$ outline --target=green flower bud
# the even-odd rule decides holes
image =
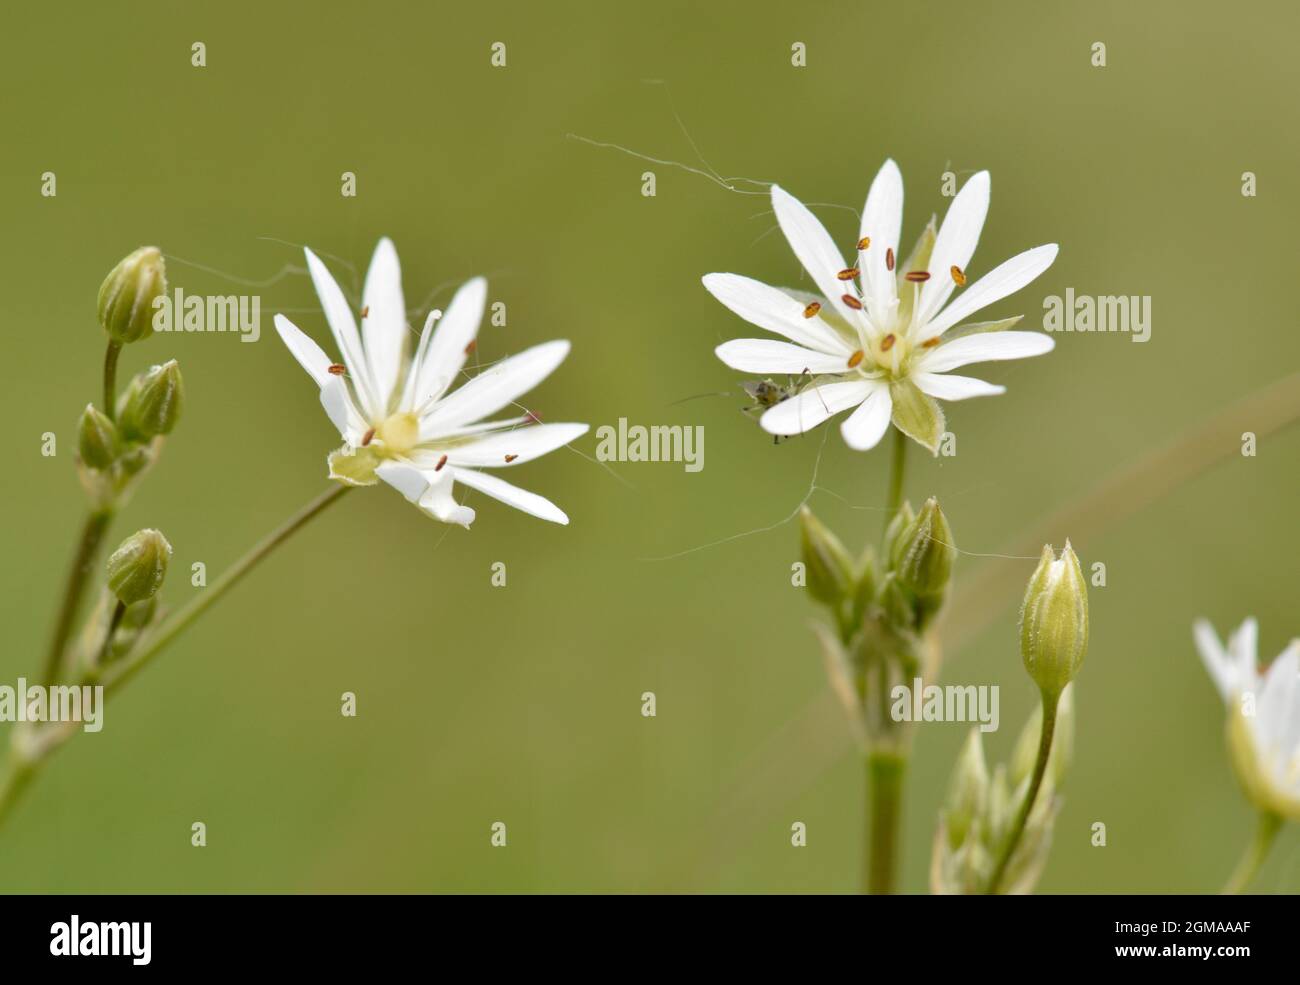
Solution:
[[[935,498],[931,497],[924,504],[921,511],[894,541],[891,559],[900,583],[920,598],[930,600],[942,600],[951,578],[956,551],[952,544],[952,534],[945,517]]]
[[[163,583],[172,549],[165,537],[156,529],[144,529],[131,536],[110,556],[107,566],[107,584],[119,601],[129,606],[142,602],[154,596]]]
[[[915,521],[915,514],[909,502],[905,501],[891,520],[886,530],[884,541],[884,560],[889,561],[894,557],[900,540]]]
[[[176,361],[172,360],[162,365],[154,366],[144,373],[134,377],[120,400],[119,419],[124,436],[134,440],[148,440],[158,435],[165,435],[172,431],[180,415],[183,399],[182,378]]]
[[[805,506],[801,508],[801,548],[807,576],[807,587],[814,598],[825,605],[836,606],[854,592],[854,564],[849,554],[835,535],[813,516],[812,512]]]
[[[102,470],[111,466],[117,457],[118,445],[118,435],[117,428],[107,416],[95,409],[93,405],[88,404],[80,419],[78,427],[79,455],[84,464],[93,469]]]
[[[959,756],[949,785],[944,816],[946,831],[952,848],[956,849],[965,841],[973,823],[980,819],[986,811],[990,794],[990,778],[983,751],[981,734],[978,728],[973,728]]]
[[[101,286],[98,297],[98,314],[101,325],[112,340],[119,344],[127,344],[148,338],[153,332],[154,300],[166,294],[167,286],[163,256],[156,247],[142,247],[123,259],[110,273]]]
[[[1045,546],[1039,565],[1030,580],[1021,611],[1020,634],[1021,653],[1027,671],[1044,694],[1058,695],[1076,675],[1087,652],[1089,625],[1086,584],[1076,555],[1068,542],[1060,557],[1056,559],[1050,545]]]

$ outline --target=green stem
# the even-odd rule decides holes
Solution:
[[[104,403],[103,412],[111,420],[115,420],[116,394],[116,374],[118,359],[122,348],[121,344],[110,340],[106,349],[103,373],[103,397]]]
[[[250,550],[199,596],[173,616],[114,672],[110,672],[104,683],[106,696],[130,680],[140,669],[236,584],[278,546],[352,487],[335,484],[306,505]],[[0,784],[0,825],[51,754],[76,732],[67,728],[60,732],[47,733],[45,742],[28,746],[32,751],[24,755],[15,754],[10,771]]]
[[[105,682],[106,692],[115,690],[131,678],[166,646],[240,581],[278,546],[353,487],[340,484],[335,484],[303,507],[268,535],[221,575],[214,583],[172,617],[155,633],[148,638],[144,646],[132,654],[115,673],[110,674]]]
[[[89,513],[84,522],[77,550],[73,560],[51,641],[41,673],[41,684],[48,686],[57,680],[61,671],[65,653],[89,579],[89,575],[103,539],[113,518],[112,506]]]
[[[1257,873],[1269,851],[1282,825],[1282,818],[1277,814],[1267,811],[1261,811],[1255,834],[1238,864],[1234,872],[1222,891],[1222,895],[1235,895],[1241,893]]]
[[[869,823],[864,861],[864,891],[875,896],[895,893],[899,843],[899,835],[903,782],[907,761],[899,754],[892,752],[873,752],[868,755],[867,766]]]
[[[892,434],[891,455],[887,491],[887,496],[884,526],[886,530],[901,506],[904,482],[908,439],[904,433],[897,428],[891,428]]]
[[[106,663],[115,633],[119,627],[125,615],[127,608],[126,604],[119,599],[115,606],[101,646],[91,668],[96,672]]]
[[[1050,755],[1060,697],[1059,693],[1052,695],[1044,692],[1042,696],[1043,717],[1037,757],[1029,788],[1012,827],[1005,842],[986,891],[990,895],[997,893],[1011,859],[1021,839],[1044,778]]]

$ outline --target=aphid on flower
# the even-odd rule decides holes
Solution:
[[[762,413],[798,394],[812,382],[812,374],[806,369],[799,376],[787,377],[787,384],[778,384],[770,378],[744,382],[740,384],[747,396],[754,402],[750,405],[742,408],[742,412],[755,419],[761,417]],[[779,444],[782,436],[774,436],[774,444]]]

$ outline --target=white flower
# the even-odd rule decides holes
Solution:
[[[1300,640],[1293,640],[1261,675],[1257,666],[1257,624],[1248,618],[1231,637],[1225,650],[1207,621],[1199,620],[1194,627],[1196,645],[1229,710],[1229,743],[1236,772],[1250,800],[1260,809],[1294,821],[1300,821]]]
[[[722,303],[745,320],[790,340],[743,339],[726,342],[715,351],[724,364],[744,372],[798,376],[797,392],[769,407],[760,419],[763,428],[776,436],[802,433],[851,408],[857,408],[840,426],[847,445],[860,451],[879,443],[890,423],[934,451],[943,430],[943,415],[935,400],[955,400],[1002,393],[1006,388],[948,372],[971,363],[1022,358],[1049,352],[1055,343],[1045,334],[1007,330],[1020,319],[960,325],[967,317],[1027,285],[1050,266],[1059,250],[1054,243],[1027,250],[986,273],[949,304],[954,291],[964,284],[989,205],[990,181],[987,171],[973,175],[955,197],[936,236],[932,220],[906,262],[897,257],[903,205],[903,180],[895,162],[887,160],[873,182],[863,211],[856,263],[848,267],[824,226],[804,205],[775,184],[771,190],[773,208],[783,233],[822,296],[777,289],[740,275],[715,273],[704,276],[704,286]]]
[[[469,527],[476,512],[452,498],[457,481],[539,518],[565,524],[568,516],[550,501],[480,470],[522,464],[567,444],[588,431],[584,423],[539,423],[532,413],[503,420],[482,422],[542,382],[567,357],[569,341],[549,341],[507,358],[452,390],[473,346],[486,301],[486,280],[477,277],[459,288],[444,315],[431,311],[413,355],[407,352],[408,327],[397,252],[387,237],[377,244],[363,287],[360,333],[345,296],[322,262],[307,248],[306,261],[343,363],[334,363],[319,346],[282,315],[275,315],[275,326],[286,346],[319,386],[322,406],[346,443],[329,457],[330,478],[350,485],[372,485],[382,479],[433,518]]]

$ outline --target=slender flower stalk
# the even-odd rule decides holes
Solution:
[[[47,686],[57,681],[63,666],[64,656],[87,588],[92,567],[114,515],[112,507],[90,511],[85,520],[70,569],[51,640],[41,672],[41,683]]]
[[[867,757],[869,794],[869,837],[864,876],[864,892],[874,895],[887,895],[895,892],[900,848],[900,822],[903,788],[907,764],[906,757],[899,752],[882,752],[870,753]]]
[[[1222,891],[1222,895],[1236,895],[1242,893],[1258,872],[1269,852],[1283,823],[1283,818],[1276,814],[1266,810],[1260,812],[1256,831],[1237,867]]]
[[[1009,834],[1003,845],[988,884],[987,894],[997,894],[1009,864],[1022,837],[1043,783],[1049,763],[1060,697],[1059,693],[1051,694],[1044,692],[1042,696],[1042,722],[1038,749],[1028,791],[1021,804]]]
[[[116,378],[117,366],[122,347],[120,343],[110,339],[107,345],[103,370],[103,412],[110,421],[115,421],[116,411]]]

